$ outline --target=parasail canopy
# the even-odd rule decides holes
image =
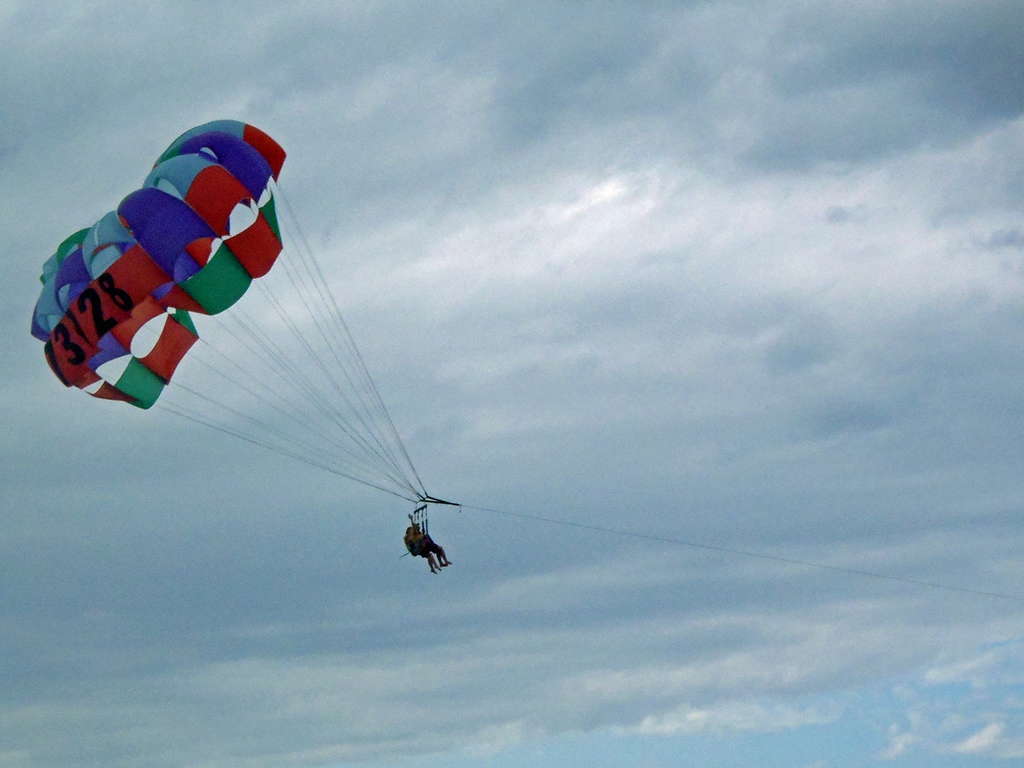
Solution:
[[[146,410],[155,403],[198,336],[189,312],[214,315],[235,304],[254,280],[267,274],[283,248],[269,181],[278,178],[286,153],[274,140],[254,126],[225,119],[202,125],[183,134],[164,152],[139,189],[128,195],[115,210],[64,240],[43,267],[41,292],[32,317],[31,334],[44,342],[44,352],[52,371],[65,385],[79,387],[95,397],[123,401]],[[160,333],[141,356],[135,335],[146,325]]]
[[[243,122],[219,119],[184,132],[161,155],[140,186],[94,224],[67,237],[43,266],[40,295],[32,316],[31,333],[42,342],[49,367],[65,386],[148,410],[153,406],[417,503],[445,503],[427,494],[343,318],[325,275],[304,236],[282,238],[276,201],[282,198],[277,182],[286,153],[269,135]],[[252,286],[258,287],[257,313],[248,312],[239,302]],[[201,339],[195,323],[201,317],[214,333]],[[183,378],[178,366],[188,360],[189,375]]]

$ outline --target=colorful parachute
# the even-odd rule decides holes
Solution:
[[[32,334],[43,342],[49,367],[66,386],[81,388],[93,396],[162,410],[413,502],[442,503],[427,494],[346,324],[322,268],[276,183],[286,153],[274,140],[256,128],[237,121],[215,121],[185,132],[160,157],[142,185],[91,227],[69,236],[42,268],[43,287],[33,315]],[[254,305],[233,307],[253,283],[260,299]],[[289,249],[284,249],[274,194],[281,201]],[[207,314],[202,345],[190,313]],[[194,364],[174,375],[186,354]]]
[[[32,335],[44,342],[45,357],[54,373],[66,386],[76,386],[99,398],[124,401],[141,408],[151,408],[198,336],[188,312],[212,315],[229,308],[245,293],[253,279],[266,276],[283,248],[269,181],[278,177],[286,152],[264,132],[238,121],[222,120],[205,124],[184,133],[162,154],[141,187],[93,225],[68,237],[42,268],[43,287],[32,317]],[[136,336],[143,326],[157,331],[156,344],[138,343]]]

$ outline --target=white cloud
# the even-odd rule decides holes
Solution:
[[[1005,657],[1002,649],[991,649],[973,658],[963,660],[953,664],[932,668],[925,673],[924,680],[930,684],[942,684],[956,682],[969,682],[974,686],[979,688],[984,687],[991,678],[995,668]]]
[[[954,746],[953,751],[960,754],[982,754],[991,751],[1002,735],[1004,727],[1001,723],[992,723]]]
[[[522,722],[510,722],[496,725],[485,726],[468,739],[468,743],[465,749],[466,753],[475,757],[491,757],[503,751],[516,746],[531,736],[537,738],[543,734],[542,729],[525,729]]]
[[[799,709],[782,705],[767,705],[751,701],[724,702],[710,708],[696,708],[684,707],[663,715],[646,717],[635,730],[639,733],[655,735],[688,734],[731,731],[752,731],[766,733],[834,722],[841,714],[841,708],[836,706]]]
[[[878,753],[879,758],[885,760],[893,760],[898,758],[905,754],[909,748],[918,741],[918,737],[914,734],[910,732],[901,732],[898,726],[893,724],[889,730],[890,745]]]
[[[1024,716],[1019,704],[1020,684],[1014,674],[1019,667],[1019,642],[1005,642],[978,651],[965,646],[959,657],[947,658],[943,664],[923,668],[916,678],[894,691],[898,700],[908,707],[905,714],[908,728],[902,729],[895,723],[890,729],[890,746],[880,754],[888,758],[896,758],[913,745],[920,751],[938,754],[967,754],[1009,759],[1024,756]]]

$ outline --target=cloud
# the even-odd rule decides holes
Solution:
[[[945,663],[923,668],[894,690],[896,709],[903,708],[904,727],[895,722],[889,727],[890,745],[879,754],[886,759],[897,759],[912,748],[922,753],[940,755],[958,754],[1010,759],[1024,755],[1020,734],[1024,725],[1019,704],[1020,682],[1015,659],[1019,653],[1018,642],[1014,640],[978,650],[967,647]]]
[[[636,729],[638,733],[663,735],[683,733],[688,734],[727,731],[731,730],[760,732],[764,733],[834,722],[841,715],[841,710],[833,707],[831,711],[823,711],[814,707],[803,710],[778,705],[766,707],[756,702],[724,702],[716,706],[705,709],[684,708],[661,716],[645,718]]]
[[[897,726],[894,725],[889,728],[889,735],[890,741],[889,746],[879,752],[878,757],[883,760],[894,760],[900,757],[906,753],[908,749],[918,741],[918,737],[909,732],[900,732]]]
[[[1001,723],[993,723],[952,747],[953,751],[959,754],[982,754],[990,752],[1001,736],[1004,728]]]
[[[957,682],[970,682],[973,687],[978,688],[984,687],[990,679],[994,670],[1005,658],[1005,649],[998,648],[989,650],[974,658],[970,658],[951,665],[936,667],[928,670],[923,679],[929,684],[939,685]]]
[[[960,142],[978,122],[1017,118],[1024,107],[1013,62],[1020,57],[1012,41],[1024,24],[1019,8],[1010,3],[991,4],[982,14],[967,14],[961,3],[909,3],[896,8],[882,8],[866,3],[793,9],[773,30],[769,72],[779,102],[772,105],[765,142],[751,150],[757,162],[789,164],[814,160],[842,162],[903,151],[929,141]]]
[[[31,748],[37,765],[62,765],[73,748],[82,764],[137,765],[132,745],[145,744],[147,760],[159,764],[261,765],[366,760],[471,747],[475,754],[492,753],[526,739],[610,727],[637,734],[765,733],[836,721],[844,708],[828,700],[801,706],[786,700],[869,682],[883,670],[895,670],[977,630],[966,623],[929,627],[906,619],[916,610],[930,614],[930,605],[874,600],[822,604],[817,610],[722,610],[727,595],[756,594],[762,584],[782,582],[755,569],[743,576],[722,573],[725,583],[695,574],[709,565],[681,562],[682,572],[673,576],[669,558],[649,554],[555,574],[501,580],[460,597],[466,586],[433,587],[408,599],[392,596],[362,608],[345,604],[335,618],[308,622],[309,608],[299,610],[294,620],[270,626],[259,584],[250,589],[262,619],[248,632],[237,616],[218,627],[194,613],[188,633],[175,640],[176,619],[148,630],[136,614],[119,630],[108,616],[81,617],[74,642],[50,647],[53,652],[82,654],[84,677],[68,679],[66,672],[52,682],[53,699],[39,699],[42,682],[37,672],[31,688],[20,684],[21,702],[8,701],[4,740],[14,748]],[[125,639],[117,664],[112,665],[101,637],[110,631]],[[461,566],[474,568],[471,552],[464,550]],[[796,582],[791,599],[797,600],[807,587]]]
[[[279,138],[291,154],[281,183],[326,271],[404,440],[432,492],[471,504],[982,591],[1012,592],[1020,581],[1021,332],[1024,306],[1020,241],[1024,146],[1017,5],[720,3],[497,4],[349,3],[343,6],[155,2],[143,18],[121,3],[5,4],[0,12],[0,67],[25,74],[0,84],[0,185],[8,214],[0,230],[4,412],[0,544],[3,761],[40,767],[329,764],[470,748],[482,756],[564,733],[760,735],[853,718],[895,724],[885,756],[968,748],[993,757],[1019,750],[1019,612],[1015,603],[469,510],[438,512],[431,526],[457,565],[436,578],[401,554],[405,509],[311,469],[164,415],[106,408],[59,387],[26,329],[40,264],[64,236],[112,208],[174,134],[214,116],[244,117]],[[901,683],[896,703],[848,692]]]

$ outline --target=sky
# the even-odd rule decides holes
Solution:
[[[168,2],[0,0],[0,335],[8,352],[0,374],[0,768],[186,768],[630,766],[813,768],[1015,765],[1024,755],[1024,459],[1024,5],[1001,1],[687,2]],[[431,511],[430,529],[455,564],[437,576],[402,551],[410,503],[171,414],[92,399],[60,385],[28,330],[42,264],[67,235],[94,222],[140,185],[161,151],[185,129],[219,117],[243,120],[271,134],[288,152],[279,187],[320,264],[415,466],[431,494],[467,505]]]

